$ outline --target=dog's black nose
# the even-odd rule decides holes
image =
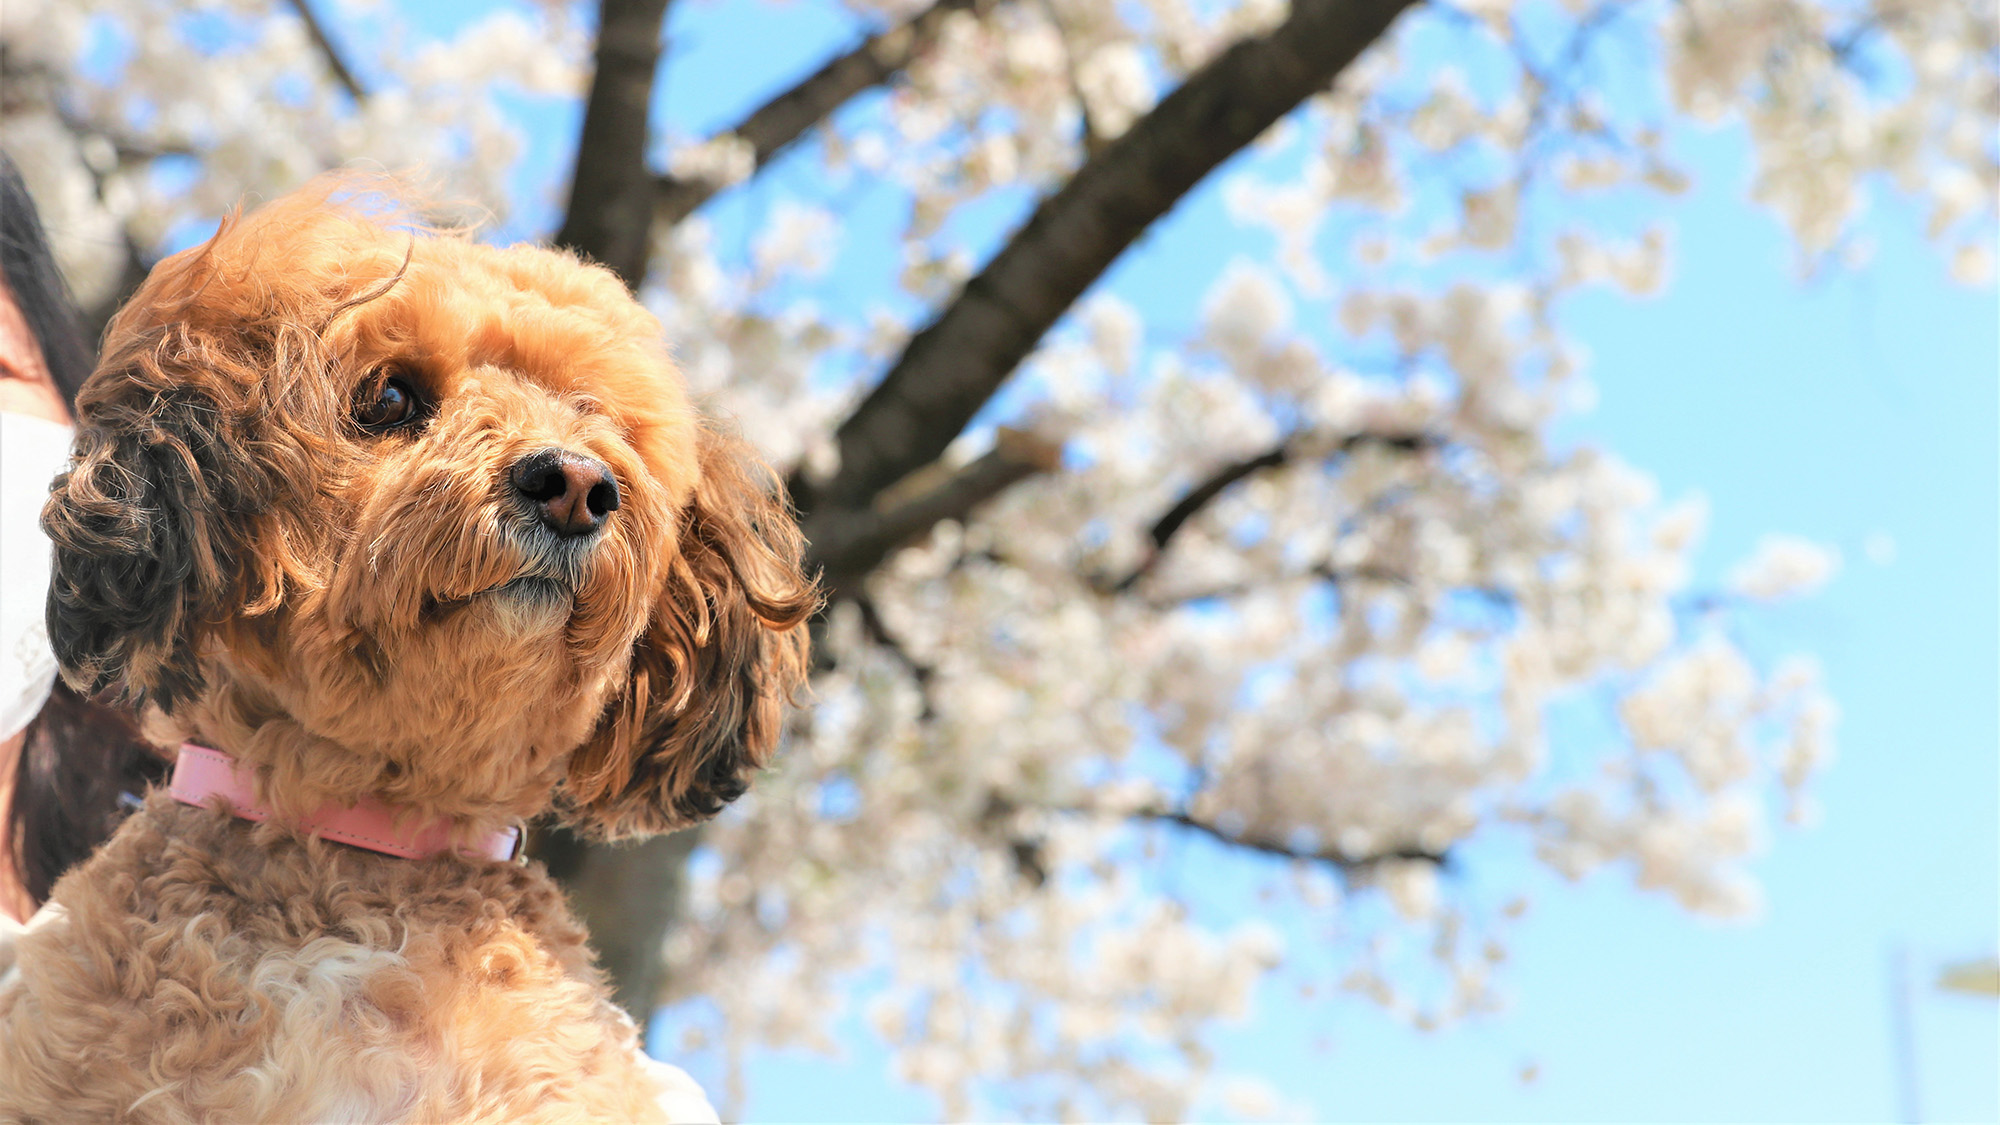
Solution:
[[[609,513],[620,506],[619,488],[609,467],[595,458],[563,449],[542,449],[522,457],[512,466],[508,477],[514,489],[537,506],[543,524],[562,536],[584,536],[603,528]]]

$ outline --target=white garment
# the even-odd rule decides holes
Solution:
[[[641,1055],[640,1062],[661,1089],[657,1102],[670,1121],[678,1125],[719,1125],[719,1116],[696,1081],[681,1068]]]
[[[58,667],[43,624],[53,549],[40,524],[40,513],[47,500],[49,483],[67,464],[74,432],[71,427],[20,414],[0,411],[0,740],[16,734],[39,712],[54,682]]]
[[[17,957],[17,944],[20,938],[27,934],[61,919],[67,912],[60,904],[50,903],[38,910],[25,924],[17,921],[4,912],[0,912],[0,994],[14,986],[18,979],[15,962]]]

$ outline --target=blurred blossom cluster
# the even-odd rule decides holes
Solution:
[[[1283,1099],[1246,1078],[1211,1073],[1208,1028],[1246,1015],[1265,981],[1358,997],[1427,1027],[1493,1008],[1510,923],[1540,869],[1574,880],[1607,868],[1704,916],[1743,917],[1758,909],[1754,861],[1774,819],[1809,820],[1811,780],[1831,757],[1835,711],[1810,660],[1751,650],[1735,622],[1830,580],[1839,557],[1796,537],[1770,537],[1713,589],[1695,583],[1705,503],[1662,496],[1646,473],[1552,430],[1591,400],[1581,349],[1561,333],[1562,302],[1591,285],[1646,296],[1667,283],[1668,229],[1592,200],[1660,201],[1687,188],[1669,141],[1680,120],[1741,127],[1755,152],[1754,197],[1788,227],[1807,266],[1852,261],[1869,192],[1912,197],[1959,277],[1987,276],[1999,185],[2000,33],[1991,0],[1462,2],[1425,5],[1270,136],[1222,187],[1229,220],[1269,247],[1213,278],[1194,326],[1170,332],[1111,292],[1082,301],[1017,377],[1003,421],[1064,446],[1064,464],[896,552],[827,621],[824,664],[783,764],[706,832],[688,917],[670,939],[672,999],[703,998],[674,1048],[836,1044],[862,1026],[892,1045],[901,1077],[938,1093],[946,1115],[1169,1116],[1279,1112]],[[963,10],[881,100],[844,115],[797,155],[828,190],[779,199],[741,247],[698,216],[657,232],[646,291],[691,379],[785,470],[833,471],[833,428],[974,260],[957,217],[1000,194],[1050,191],[1228,44],[1285,18],[1277,0],[1031,0]],[[574,98],[588,66],[587,12],[551,2],[480,15],[448,42],[419,42],[384,8],[330,8],[360,44],[361,97],[337,82],[288,5],[10,0],[0,12],[6,144],[28,172],[86,301],[112,288],[132,249],[343,161],[428,166],[450,189],[503,215],[520,145],[502,97]],[[862,184],[908,203],[880,303],[853,315],[837,198]],[[659,138],[664,168],[729,184],[756,172],[748,146],[727,136]],[[1231,466],[1246,468],[1159,541],[1163,515]],[[912,0],[849,0],[857,20],[884,27],[924,7]],[[1643,61],[1652,80],[1613,98],[1608,74]],[[1220,869],[1245,872],[1245,888],[1188,888]],[[947,454],[967,461],[994,437],[985,427]]]
[[[1453,871],[1496,836],[1527,840],[1540,862],[1569,879],[1612,865],[1700,914],[1752,914],[1768,802],[1794,807],[1829,754],[1833,710],[1809,661],[1761,673],[1727,627],[1737,602],[1690,586],[1702,505],[1661,505],[1648,478],[1603,453],[1548,446],[1565,380],[1521,381],[1537,347],[1532,302],[1507,289],[1384,297],[1378,320],[1402,324],[1410,356],[1459,355],[1458,376],[1391,380],[1346,371],[1289,328],[1280,290],[1246,264],[1217,282],[1202,335],[1137,372],[1114,373],[1133,312],[1102,296],[1040,359],[1048,395],[1029,410],[1039,427],[1066,435],[1075,464],[898,554],[869,584],[870,608],[895,646],[884,646],[854,604],[837,606],[826,641],[836,668],[816,681],[817,707],[801,721],[789,764],[709,832],[718,877],[698,882],[699,926],[674,942],[675,989],[716,1003],[719,1033],[749,1041],[811,1043],[825,1035],[851,974],[887,968],[895,981],[872,1004],[873,1026],[908,1050],[906,1075],[947,1095],[947,1114],[978,1113],[976,1081],[1073,1072],[1110,1104],[1185,1115],[1205,1056],[1194,1028],[1241,1015],[1255,981],[1286,961],[1277,932],[1164,900],[1152,866],[1176,860],[1176,836],[1228,841],[1274,857],[1263,875],[1326,945],[1303,955],[1354,993],[1429,1025],[1493,1005],[1495,904],[1460,900]],[[1153,560],[1144,530],[1212,465],[1282,445],[1292,459],[1217,500]],[[1735,585],[1760,600],[1825,578],[1825,552],[1790,540],[1748,561]],[[1617,736],[1587,750],[1589,769],[1554,769],[1552,716],[1585,703],[1614,713]],[[1432,964],[1379,967],[1381,929],[1431,934]],[[1140,1065],[1133,1044],[1167,1048],[1176,1065]],[[1386,916],[1352,904],[1377,892],[1393,907]]]
[[[149,252],[171,237],[205,234],[217,217],[247,198],[270,197],[325,169],[353,164],[388,170],[421,169],[463,213],[432,216],[446,223],[506,217],[507,177],[522,152],[523,137],[502,103],[504,95],[567,100],[581,95],[588,78],[589,41],[583,13],[562,2],[502,8],[470,20],[448,41],[422,41],[388,9],[358,3],[337,8],[355,42],[379,41],[389,49],[367,55],[357,77],[361,96],[336,81],[293,6],[249,0],[182,4],[155,0],[11,0],[0,9],[0,45],[5,51],[4,139],[57,239],[56,250],[82,305],[112,297],[132,249]]]

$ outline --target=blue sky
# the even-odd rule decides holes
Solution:
[[[1258,1072],[1318,1118],[1370,1120],[1889,1120],[1899,1115],[1890,1037],[1890,952],[1905,948],[1918,975],[1913,1016],[1921,1109],[1928,1120],[2000,1120],[2000,1019],[1992,1002],[1940,995],[1927,985],[1938,962],[1994,952],[2000,908],[2000,518],[2000,310],[1992,290],[1953,285],[1910,209],[1880,195],[1863,232],[1876,246],[1869,264],[1800,281],[1789,236],[1746,198],[1751,164],[1738,131],[1677,136],[1697,189],[1661,211],[1674,223],[1674,271],[1666,293],[1648,301],[1599,292],[1572,300],[1563,323],[1590,350],[1599,406],[1564,427],[1568,437],[1601,445],[1659,478],[1665,496],[1705,493],[1712,517],[1698,577],[1712,586],[1768,531],[1794,532],[1841,547],[1847,566],[1822,596],[1753,616],[1744,633],[1759,656],[1815,652],[1842,710],[1839,759],[1816,788],[1825,816],[1816,829],[1778,832],[1760,867],[1769,906],[1755,925],[1708,925],[1606,873],[1575,887],[1539,877],[1531,914],[1512,932],[1506,1011],[1440,1033],[1415,1033],[1359,1003],[1267,989],[1250,1021],[1218,1036],[1220,1068]],[[687,133],[725,122],[847,41],[851,24],[822,5],[798,3],[775,16],[734,4],[677,4],[661,112]],[[751,1061],[749,1116],[763,1120],[928,1118],[937,1112],[926,1096],[894,1084],[884,1053],[860,1039],[841,1061],[767,1051]],[[1224,262],[1256,245],[1226,230],[1213,180],[1121,263],[1106,284],[1184,321]],[[574,117],[540,115],[526,175],[551,206],[549,169],[565,161]],[[847,217],[850,237],[893,220],[879,213]],[[764,188],[731,206],[753,215]],[[516,221],[536,230],[532,205]]]
[[[1749,161],[1738,136],[1690,137],[1700,188],[1676,208],[1676,273],[1666,294],[1646,302],[1603,294],[1578,301],[1565,323],[1591,349],[1601,405],[1572,428],[1658,476],[1667,497],[1698,490],[1711,498],[1711,527],[1700,575],[1713,584],[1766,531],[1792,531],[1841,546],[1849,564],[1824,595],[1755,618],[1749,640],[1767,655],[1796,648],[1819,654],[1842,712],[1839,759],[1817,788],[1825,813],[1818,829],[1779,833],[1760,871],[1770,898],[1757,925],[1705,925],[1605,874],[1576,887],[1549,885],[1513,938],[1508,1012],[1440,1035],[1409,1033],[1362,1009],[1312,1011],[1277,996],[1234,1041],[1238,1059],[1261,1059],[1280,1084],[1332,1119],[1889,1120],[1897,1115],[1889,1036],[1888,955],[1901,944],[1920,968],[1994,949],[1996,902],[1997,728],[1996,477],[2000,316],[1991,291],[1955,287],[1903,208],[1885,207],[1867,226],[1880,245],[1870,267],[1799,284],[1789,242],[1773,220],[1745,203]],[[2000,1115],[1995,1006],[1919,988],[1914,1018],[1923,1111],[1930,1120],[1990,1120]],[[1869,562],[1863,545],[1883,534],[1896,546],[1892,563]]]

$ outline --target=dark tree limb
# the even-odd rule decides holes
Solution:
[[[1387,863],[1403,861],[1427,862],[1447,871],[1451,867],[1450,850],[1439,851],[1413,846],[1396,848],[1357,857],[1332,849],[1303,850],[1265,837],[1227,832],[1220,827],[1179,810],[1143,810],[1132,815],[1137,820],[1172,825],[1210,838],[1227,845],[1281,858],[1321,864],[1335,868],[1348,877],[1364,874]]]
[[[1040,0],[1044,15],[1056,30],[1063,56],[1065,73],[1080,120],[1081,144],[1087,156],[1096,157],[1107,141],[1095,120],[1088,100],[1084,95],[1074,52],[1070,45],[1071,33],[1061,14],[1052,0]]]
[[[1058,467],[1062,446],[1021,430],[1001,427],[992,450],[958,469],[921,472],[883,494],[870,509],[823,522],[811,542],[811,562],[822,568],[822,584],[829,601],[854,590],[862,578],[898,546],[917,538],[945,519],[961,519],[1018,482]]]
[[[1112,588],[1119,592],[1128,590],[1155,567],[1168,543],[1185,523],[1234,484],[1262,470],[1286,464],[1292,457],[1290,441],[1286,440],[1267,452],[1225,465],[1211,474],[1158,519],[1149,531],[1152,547],[1146,558]]]
[[[1069,307],[1141,234],[1209,173],[1311,95],[1328,87],[1344,67],[1381,36],[1412,0],[1296,0],[1286,21],[1268,34],[1240,41],[1193,75],[1051,196],[935,321],[912,339],[899,360],[838,431],[841,467],[830,482],[794,490],[803,510],[864,510],[877,492],[938,457]]]
[[[812,75],[768,101],[722,135],[736,137],[752,146],[754,167],[760,169],[859,94],[887,82],[929,48],[948,19],[957,12],[975,12],[990,6],[992,0],[937,0],[932,6],[899,26],[870,37],[854,49],[828,62]],[[702,176],[683,179],[668,175],[657,178],[655,196],[655,220],[667,226],[677,224],[729,184]]]
[[[1331,848],[1303,849],[1265,836],[1224,830],[1221,826],[1193,815],[1183,808],[1155,807],[1137,809],[1123,814],[1089,807],[1044,805],[1043,810],[1066,814],[1121,815],[1137,823],[1167,825],[1209,838],[1228,846],[1288,860],[1324,865],[1338,871],[1344,879],[1367,876],[1384,864],[1395,862],[1427,862],[1444,871],[1451,870],[1453,861],[1450,849],[1434,850],[1410,844],[1357,856]],[[1027,807],[996,794],[991,796],[981,819],[983,827],[1005,827],[1013,814]]]
[[[1172,538],[1197,514],[1235,484],[1261,471],[1287,464],[1296,456],[1297,435],[1286,438],[1265,452],[1221,466],[1205,478],[1159,518],[1148,531],[1152,549],[1133,571],[1109,586],[1111,592],[1126,592],[1155,567]],[[1338,445],[1336,453],[1343,456],[1367,444],[1406,452],[1415,452],[1442,444],[1440,438],[1424,433],[1364,433],[1351,434]]]
[[[595,71],[586,106],[565,220],[554,244],[578,252],[611,268],[634,291],[646,273],[653,192],[645,160],[650,102],[661,55],[662,30],[669,0],[601,0]]]
[[[329,36],[308,0],[287,0],[305,26],[309,36],[321,54],[331,74],[357,104],[364,102],[370,97],[367,88],[357,77]]]
[[[1329,584],[1337,589],[1360,583],[1370,583],[1408,587],[1410,583],[1407,575],[1377,567],[1337,567],[1324,562],[1304,570],[1258,580],[1214,586],[1198,590],[1160,594],[1148,593],[1140,598],[1150,608],[1168,610],[1203,602],[1209,602],[1245,596],[1269,587],[1278,581],[1308,579]]]
[[[872,641],[890,653],[910,674],[917,686],[922,700],[920,721],[928,722],[936,716],[936,710],[929,686],[936,671],[932,666],[916,659],[888,627],[872,598],[863,594],[854,596],[853,600],[860,613],[864,630]]]

